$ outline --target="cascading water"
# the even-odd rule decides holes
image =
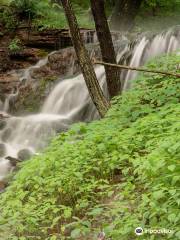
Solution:
[[[1,141],[0,145],[0,149],[3,153],[1,157],[0,166],[0,180],[5,177],[7,173],[10,169],[11,165],[8,159],[8,155],[14,158],[18,158],[21,156],[19,154],[23,151],[29,154],[33,154],[40,150],[44,148],[49,140],[59,132],[67,130],[70,124],[74,122],[83,121],[88,121],[99,118],[96,109],[92,103],[89,95],[82,74],[80,74],[73,78],[64,80],[57,85],[53,90],[43,105],[41,113],[27,116],[23,117],[16,117],[12,116],[6,119],[4,123],[6,125],[0,133],[0,137]],[[106,87],[104,79],[104,71],[103,67],[101,67],[96,69],[96,73],[100,82],[101,86],[106,93]]]
[[[138,47],[136,47],[131,60],[130,62],[130,66],[132,66],[136,67],[140,66],[142,58],[144,51],[145,50],[148,43],[148,40],[144,37],[137,46]],[[125,78],[124,87],[122,88],[127,89],[129,87],[130,81],[128,81],[135,78],[137,73],[134,71],[128,71],[126,76]]]
[[[21,158],[20,153],[25,152],[30,155],[36,153],[41,149],[44,148],[52,137],[59,132],[66,130],[72,123],[82,121],[90,121],[98,118],[98,114],[89,96],[82,74],[77,75],[77,76],[59,81],[47,98],[42,108],[41,113],[22,117],[18,117],[12,116],[2,119],[0,123],[0,180],[4,178],[11,169],[11,164],[8,157],[17,158]],[[127,44],[117,55],[118,61],[122,63],[122,59],[131,51],[130,58],[127,63],[131,66],[139,67],[151,58],[160,54],[165,53],[169,54],[170,52],[174,51],[180,47],[180,40],[178,36],[179,32],[176,36],[170,32],[164,34],[160,34],[152,38],[144,37],[136,43],[132,50]],[[123,71],[121,75],[121,79],[124,84],[124,90],[129,88],[133,79],[136,77],[137,73],[133,71]],[[106,82],[105,80],[104,67],[94,67],[101,86],[107,96]],[[26,70],[21,78],[21,80],[30,78],[30,71],[33,68],[37,68],[48,62],[48,58],[43,59],[37,65]],[[0,109],[7,111],[9,99],[7,98],[4,106],[0,102]],[[73,72],[73,58],[72,60],[70,72]]]
[[[159,55],[164,54],[168,54],[180,48],[180,38],[179,33],[178,31],[177,36],[173,35],[171,31],[167,31],[169,32],[157,35],[152,39],[148,39],[147,37],[143,37],[140,41],[135,47],[132,53],[132,56],[130,61],[129,66],[137,67],[142,66],[149,60]],[[133,79],[135,79],[138,73],[134,71],[129,70],[126,74],[124,82],[124,86],[123,89],[125,90],[129,88],[131,84]]]

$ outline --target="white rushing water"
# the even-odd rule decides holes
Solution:
[[[89,96],[82,74],[77,75],[77,76],[59,81],[47,98],[40,113],[32,115],[19,117],[11,116],[1,120],[0,125],[0,180],[4,178],[11,169],[11,164],[7,157],[23,159],[23,154],[26,157],[37,152],[45,147],[52,137],[56,135],[59,132],[67,130],[72,123],[82,121],[90,121],[98,118],[98,114]],[[170,52],[174,51],[180,47],[180,39],[176,36],[171,34],[171,32],[167,32],[166,34],[160,34],[151,39],[144,37],[134,46],[130,60],[129,65],[137,67],[141,66],[151,58],[163,53],[169,54]],[[137,72],[133,71],[126,71],[121,75],[121,79],[124,84],[124,90],[128,89],[131,85],[133,79],[137,76]],[[106,82],[105,80],[104,67],[96,67],[95,70],[101,86],[107,96]],[[44,65],[48,62],[48,57],[47,57],[34,66],[24,71],[24,75],[20,78],[23,81],[30,78],[30,71],[34,68],[38,68]],[[3,105],[0,101],[0,110],[8,111],[9,100],[13,95],[9,95]],[[125,46],[125,48],[116,54],[119,62],[122,58],[129,50],[129,46]],[[73,58],[70,67],[70,72],[73,72]],[[13,93],[14,95],[19,93]]]

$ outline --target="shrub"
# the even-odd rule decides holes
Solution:
[[[15,38],[10,42],[9,47],[10,53],[14,53],[18,52],[22,49],[22,45],[20,39],[16,38]]]
[[[37,13],[36,4],[37,6],[38,2],[37,0],[12,0],[10,5],[14,10],[16,14],[17,15],[18,15],[20,19],[31,19],[35,17]]]

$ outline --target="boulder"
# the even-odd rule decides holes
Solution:
[[[18,162],[20,162],[22,161],[18,159],[10,156],[6,157],[7,161],[8,159],[10,163],[14,168],[16,166]]]
[[[31,158],[33,154],[29,149],[23,149],[19,151],[18,154],[18,159],[21,161],[27,160]]]
[[[54,130],[55,128],[56,133],[59,133],[67,131],[69,128],[67,124],[60,122],[55,122],[53,126]]]

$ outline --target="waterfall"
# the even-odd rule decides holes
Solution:
[[[130,66],[132,66],[136,67],[140,66],[142,59],[144,51],[149,41],[149,40],[144,37],[136,47],[134,52],[133,55],[133,56],[130,62]],[[129,70],[127,73],[124,84],[123,88],[124,90],[128,89],[130,84],[130,80],[135,78],[137,74],[137,72]]]
[[[82,74],[77,75],[77,76],[70,79],[67,79],[63,81],[54,88],[45,102],[43,107],[42,108],[42,113],[52,114],[56,114],[64,116],[66,116],[67,119],[71,119],[71,121],[91,120],[97,117],[96,109],[95,108],[92,103]],[[96,67],[95,72],[96,70],[97,79],[98,77],[101,86],[104,90],[106,93],[106,88],[104,76],[104,68],[102,67]],[[89,106],[90,104],[90,108],[88,112],[86,108]]]
[[[38,152],[45,147],[52,137],[61,132],[67,130],[72,123],[83,121],[90,121],[98,118],[98,114],[91,100],[84,80],[82,74],[77,75],[67,79],[60,79],[45,101],[41,111],[39,114],[18,117],[12,116],[0,119],[0,180],[5,177],[12,167],[11,161],[9,157],[14,158],[23,158],[21,153],[30,156]],[[131,45],[127,45],[117,53],[117,58],[119,62],[123,62],[136,67],[143,65],[151,58],[160,54],[164,53],[168,54],[176,50],[180,47],[180,40],[177,34],[176,35],[170,32],[157,35],[152,38],[143,37],[132,47]],[[137,75],[137,72],[133,71],[123,71],[121,75],[121,80],[124,85],[124,90],[130,88],[133,80]],[[107,94],[107,90],[105,78],[104,67],[100,66],[101,67],[95,67],[95,71],[101,86],[106,96]],[[49,56],[37,63],[36,65],[25,70],[20,80],[23,81],[29,81],[31,77],[30,73],[33,68],[38,68],[43,65],[47,64]],[[16,92],[8,96],[3,107],[0,101],[0,108],[7,112],[10,99],[19,93]],[[73,58],[68,72],[73,73]]]
[[[157,34],[153,39],[146,38],[148,37],[143,37],[135,46],[133,50],[131,59],[129,65],[129,66],[134,67],[138,67],[142,66],[149,60],[159,55],[164,54],[168,54],[175,51],[179,48],[180,48],[180,36],[174,36],[171,31],[166,32],[168,33]],[[123,89],[126,90],[130,87],[132,82],[136,77],[138,73],[139,72],[128,70],[125,77]]]

